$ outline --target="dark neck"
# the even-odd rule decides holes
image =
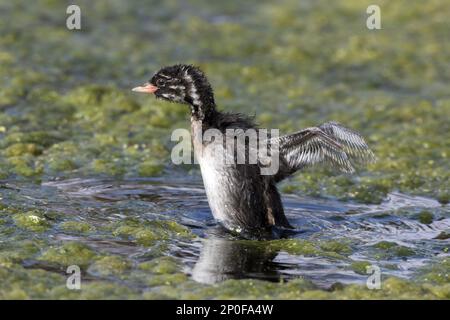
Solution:
[[[211,86],[204,75],[197,69],[191,69],[186,73],[187,81],[187,93],[185,100],[190,106],[192,119],[202,121],[206,125],[212,126],[214,119],[217,114],[213,91]]]
[[[191,112],[191,116],[193,120],[201,121],[211,126],[213,123],[214,118],[215,118],[218,112],[215,105],[216,104],[212,104],[203,102],[196,100],[198,101],[194,101],[188,102],[190,106]]]

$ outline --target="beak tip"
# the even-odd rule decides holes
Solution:
[[[136,87],[131,89],[131,91],[135,92],[148,93],[154,93],[154,92],[159,89],[157,87],[152,85],[153,84],[144,84],[146,85]]]

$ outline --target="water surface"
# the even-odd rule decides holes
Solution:
[[[164,256],[175,258],[183,273],[197,282],[211,284],[230,279],[258,279],[276,282],[299,278],[308,280],[321,288],[327,289],[336,283],[365,285],[368,275],[357,271],[351,266],[359,261],[380,267],[384,277],[391,276],[409,279],[422,267],[437,257],[447,257],[448,240],[438,238],[440,234],[450,233],[450,207],[429,198],[392,193],[380,205],[368,205],[322,198],[288,195],[282,196],[287,217],[296,228],[285,241],[300,240],[308,244],[323,243],[322,251],[294,254],[292,250],[277,246],[267,250],[265,241],[243,240],[229,234],[216,225],[211,215],[201,180],[192,177],[187,178],[163,179],[77,179],[49,181],[39,185],[24,183],[8,183],[2,188],[3,199],[10,199],[11,205],[18,201],[26,207],[56,214],[58,219],[84,222],[96,229],[85,234],[59,228],[56,224],[40,236],[46,238],[49,246],[70,242],[84,243],[100,254],[121,256],[135,267],[143,262],[151,261],[153,248],[164,243]],[[181,237],[156,239],[150,247],[136,244],[135,238],[115,235],[102,227],[109,225],[120,224],[130,219],[137,221],[176,221],[194,235],[188,239]],[[433,221],[425,224],[418,219],[416,215],[425,210],[431,210],[435,217]],[[45,262],[30,259],[24,262],[27,268],[42,268],[52,270],[51,265],[45,266]],[[108,280],[119,282],[135,289],[143,285],[130,279],[125,280],[113,276]],[[88,279],[103,279],[103,275],[87,269]],[[389,252],[376,248],[380,243],[400,250]]]

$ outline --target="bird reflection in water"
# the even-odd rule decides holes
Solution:
[[[273,281],[279,281],[281,276],[278,272],[279,268],[273,261],[278,254],[278,250],[262,245],[260,241],[243,240],[234,238],[219,228],[215,228],[207,233],[200,255],[192,271],[192,277],[195,281],[208,284],[212,284],[229,279],[255,278]]]

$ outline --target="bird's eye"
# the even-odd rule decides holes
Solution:
[[[157,86],[161,86],[164,85],[165,81],[163,79],[159,78],[158,80],[157,78],[156,84]]]

